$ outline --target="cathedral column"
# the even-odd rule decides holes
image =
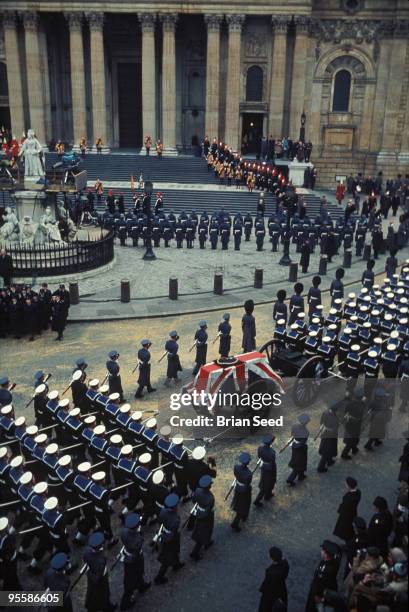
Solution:
[[[220,27],[224,15],[208,14],[204,16],[207,27],[207,46],[206,69],[206,100],[205,123],[205,133],[211,141],[215,136],[218,140],[219,132],[219,106],[220,102],[219,98],[220,88]]]
[[[400,136],[401,136],[400,143],[400,149],[398,152],[398,160],[401,167],[401,171],[407,174],[409,170],[409,100],[409,38],[407,35],[406,48],[406,57],[404,74],[402,76],[403,83],[402,88],[403,98],[401,98],[402,107],[401,108],[402,114]],[[409,25],[407,22],[405,32],[408,34]]]
[[[8,86],[9,92],[9,102],[12,134],[17,138],[20,139],[25,128],[21,73],[18,42],[17,23],[17,17],[15,12],[10,11],[3,13],[3,20],[6,62]]]
[[[45,108],[43,92],[44,92],[43,81],[42,60],[41,55],[39,31],[39,14],[33,11],[22,12],[25,34],[26,67],[27,79],[27,84],[29,107],[30,123],[29,127],[33,129],[38,139],[42,144],[46,144]]]
[[[137,15],[141,23],[142,37],[142,78],[141,82],[142,92],[142,113],[143,139],[146,135],[150,135],[154,144],[156,137],[156,69],[155,46],[155,29],[156,13],[142,13]]]
[[[294,140],[298,140],[300,127],[300,118],[304,108],[304,104],[306,77],[306,65],[308,50],[308,35],[310,20],[307,16],[295,16],[296,33],[293,62],[291,95],[290,102],[290,108],[289,137]]]
[[[92,103],[93,131],[94,146],[97,138],[102,138],[103,150],[107,150],[109,146],[107,142],[107,126],[106,101],[105,65],[103,29],[104,17],[104,13],[89,13],[87,16],[89,22],[90,34],[90,49],[91,71]]]
[[[268,131],[274,138],[280,138],[283,134],[283,122],[284,100],[286,79],[287,34],[289,17],[281,15],[272,16],[272,21],[274,34],[273,45],[273,51],[271,63],[270,91],[269,102]]]
[[[86,115],[86,107],[84,51],[82,25],[83,27],[83,14],[80,12],[65,13],[69,28],[70,40],[70,58],[71,80],[72,111],[73,125],[73,140],[74,148],[78,150],[81,137],[87,138]]]
[[[242,27],[245,20],[245,15],[238,15],[235,14],[226,16],[229,31],[228,38],[228,67],[226,97],[225,132],[224,142],[235,151],[240,150],[240,144],[241,138],[239,133],[240,115],[240,104],[241,82],[240,68],[241,64],[241,37]]]
[[[162,141],[164,148],[164,154],[169,155],[176,154],[176,55],[175,33],[178,14],[163,14],[161,17],[163,33],[162,77]]]

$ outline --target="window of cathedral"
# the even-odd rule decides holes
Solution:
[[[343,69],[338,71],[335,75],[334,82],[333,93],[332,112],[348,112],[350,105],[351,79],[351,73],[347,70]]]
[[[262,101],[263,93],[263,71],[261,67],[257,66],[252,66],[247,70],[246,81],[246,101]]]
[[[6,64],[2,62],[0,62],[0,97],[8,97],[8,84],[7,75]]]

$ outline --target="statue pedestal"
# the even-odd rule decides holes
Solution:
[[[25,216],[29,216],[33,222],[39,222],[40,218],[44,213],[46,205],[47,195],[42,191],[28,190],[26,191],[19,191],[15,192],[16,214],[19,221],[22,222]],[[52,211],[55,219],[55,211],[54,206],[50,206]]]
[[[293,161],[288,164],[289,168],[289,179],[295,187],[302,187],[304,183],[304,173],[307,167],[313,167],[313,164],[311,162],[305,163],[307,162],[301,162]]]

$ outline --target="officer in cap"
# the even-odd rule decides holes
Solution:
[[[335,402],[329,406],[329,408],[322,413],[320,422],[321,440],[318,453],[321,457],[317,470],[320,473],[324,473],[328,471],[328,467],[334,464],[337,453],[338,439],[339,421],[336,412],[339,406],[339,402]]]
[[[391,419],[390,399],[382,386],[379,385],[375,390],[368,410],[370,417],[369,436],[364,448],[369,451],[373,451],[373,444],[375,447],[382,445],[386,435],[387,424]]]
[[[51,419],[48,412],[46,408],[47,400],[47,396],[48,388],[44,383],[40,383],[35,389],[34,396],[34,405],[35,423],[39,428],[45,427],[51,424]]]
[[[213,544],[212,536],[214,524],[214,512],[215,498],[210,490],[213,482],[211,475],[203,475],[199,481],[199,485],[196,489],[193,495],[193,499],[194,505],[190,515],[194,517],[194,522],[192,534],[192,538],[196,543],[189,557],[197,561],[201,560],[201,550],[203,546],[206,550]]]
[[[236,513],[231,526],[234,531],[239,532],[241,531],[240,522],[247,520],[249,514],[251,502],[252,485],[251,485],[253,476],[251,471],[248,466],[251,460],[251,456],[246,452],[242,452],[238,458],[238,462],[234,467],[234,492],[231,506],[232,510]]]
[[[218,325],[219,345],[219,353],[221,357],[228,357],[230,352],[231,344],[231,333],[230,314],[228,313],[224,313],[222,318],[222,322]]]
[[[6,516],[0,517],[0,565],[2,584],[2,590],[18,591],[22,589],[18,575],[17,558],[17,545],[15,531],[10,529],[9,519]]]
[[[139,371],[138,384],[138,388],[135,394],[135,398],[141,398],[143,395],[143,390],[145,386],[150,394],[151,393],[156,391],[156,389],[152,387],[150,378],[151,372],[151,363],[150,365],[151,354],[149,350],[152,345],[151,341],[148,339],[143,339],[141,343],[142,348],[138,352],[138,365]]]
[[[9,389],[10,382],[8,376],[0,376],[0,407],[3,406],[12,404],[12,395]]]
[[[123,394],[122,383],[121,385],[120,367],[118,362],[119,354],[117,350],[111,350],[108,354],[109,359],[106,363],[106,367],[108,371],[108,375],[109,391],[110,394],[116,392],[120,394],[120,399],[121,403],[125,401]]]
[[[343,419],[344,429],[344,436],[343,441],[345,445],[340,457],[345,460],[351,459],[350,452],[354,455],[360,451],[358,447],[360,439],[362,424],[366,402],[364,390],[358,389],[350,396],[346,402],[345,411]]]
[[[144,539],[140,529],[140,525],[141,517],[136,513],[131,513],[126,516],[124,528],[123,526],[120,535],[123,546],[124,570],[124,576],[123,580],[124,590],[120,605],[120,610],[125,610],[131,607],[136,603],[133,594],[136,588],[141,593],[146,591],[152,583],[144,581],[144,558],[143,547]]]
[[[75,370],[72,376],[71,389],[73,406],[78,407],[82,410],[86,411],[88,408],[88,401],[86,397],[87,390],[87,386],[85,383],[86,375],[85,370],[77,369],[79,370]]]
[[[101,610],[109,612],[115,610],[116,606],[111,603],[110,598],[110,590],[109,579],[107,571],[107,559],[104,553],[104,535],[100,532],[95,532],[88,538],[88,545],[84,552],[83,559],[88,566],[87,577],[87,589],[85,603],[86,609],[90,611],[97,611]]]
[[[271,448],[271,446],[276,438],[270,434],[266,434],[262,440],[262,445],[259,446],[257,452],[260,465],[260,473],[259,492],[254,502],[255,506],[261,507],[263,497],[267,502],[274,495],[273,491],[275,486],[277,477],[276,456],[275,450]]]
[[[207,461],[205,461],[206,454],[206,450],[204,446],[198,446],[193,449],[191,456],[188,461],[186,467],[186,473],[190,490],[194,492],[199,485],[199,482],[202,476],[207,475],[214,479],[217,475],[216,466],[216,462],[213,456],[207,456]]]
[[[172,379],[175,385],[179,381],[178,374],[182,369],[179,356],[178,354],[179,346],[177,342],[179,338],[177,331],[171,331],[169,334],[169,338],[165,344],[165,350],[167,354],[167,370],[165,386],[170,386]]]
[[[308,446],[307,442],[309,435],[309,431],[307,428],[310,418],[308,414],[303,414],[298,417],[298,423],[292,426],[291,433],[291,458],[288,465],[292,470],[286,481],[289,486],[295,486],[295,480],[297,477],[299,482],[304,480],[306,477],[305,473],[307,469],[308,461]]]
[[[323,603],[324,593],[327,589],[335,591],[338,591],[337,576],[341,555],[339,546],[333,542],[325,540],[321,546],[321,560],[314,573],[308,596],[305,612],[316,612],[318,604]]]
[[[44,371],[43,370],[39,370],[35,372],[34,377],[34,389],[41,384],[44,383],[45,375]]]
[[[158,560],[161,564],[158,573],[155,578],[155,584],[163,584],[169,581],[166,576],[167,569],[171,566],[175,572],[184,566],[179,557],[180,551],[180,518],[177,512],[177,508],[179,501],[179,496],[174,493],[170,493],[165,499],[164,507],[159,514],[159,522],[161,526],[158,534],[159,546],[159,551]]]
[[[207,343],[208,339],[207,328],[207,324],[205,320],[201,320],[199,323],[199,327],[196,331],[194,337],[196,349],[195,364],[192,374],[194,376],[197,374],[201,366],[206,364],[207,354]]]
[[[70,586],[70,581],[66,573],[69,561],[68,560],[68,556],[63,552],[57,552],[52,558],[48,570],[46,571],[44,583],[46,588],[53,592],[57,591],[62,592],[62,607],[47,606],[50,612],[57,612],[58,610],[62,610],[62,612],[72,612],[73,610],[71,595],[67,593]]]

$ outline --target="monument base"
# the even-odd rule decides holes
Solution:
[[[15,200],[16,213],[19,220],[22,221],[26,216],[30,217],[33,222],[39,222],[41,217],[44,213],[47,202],[47,196],[44,191],[30,190],[25,191],[16,191],[14,196]],[[55,220],[55,213],[54,206],[51,206],[54,216]]]

